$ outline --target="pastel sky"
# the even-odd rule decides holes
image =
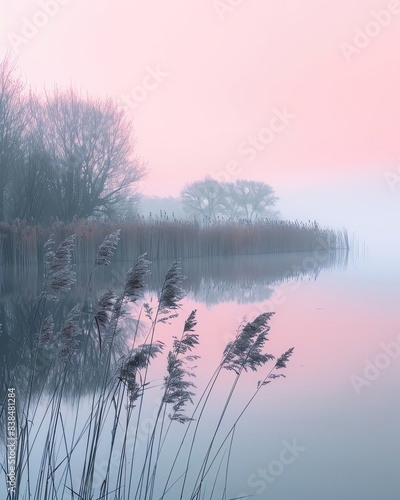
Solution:
[[[137,154],[149,163],[150,174],[142,190],[147,195],[177,195],[184,183],[207,175],[232,180],[239,177],[263,181],[273,185],[279,195],[320,186],[351,184],[355,189],[368,183],[384,196],[391,197],[396,188],[400,194],[400,183],[390,190],[384,172],[396,173],[399,164],[400,90],[400,1],[396,0],[284,0],[117,0],[21,0],[2,3],[0,43],[3,55],[8,47],[16,57],[27,81],[39,90],[45,86],[74,84],[81,91],[126,101],[135,127]]]

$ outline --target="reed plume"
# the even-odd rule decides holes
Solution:
[[[146,277],[150,272],[149,267],[151,263],[150,261],[145,259],[145,254],[143,254],[138,257],[136,264],[128,271],[127,276],[124,293],[126,298],[131,302],[135,302],[143,298],[144,293],[146,285]]]
[[[167,273],[163,285],[159,300],[159,310],[163,313],[167,313],[171,310],[177,310],[182,305],[178,302],[185,296],[185,291],[183,290],[181,285],[186,277],[181,273],[181,269],[178,261],[175,261]]]
[[[192,397],[195,394],[188,388],[196,388],[195,384],[190,381],[184,380],[184,376],[194,377],[193,372],[183,367],[187,361],[192,361],[199,358],[199,356],[187,355],[199,342],[197,334],[192,333],[197,323],[195,318],[196,310],[193,310],[185,322],[182,338],[179,340],[174,337],[173,350],[169,352],[168,357],[167,369],[168,375],[164,377],[164,386],[165,390],[162,402],[173,405],[173,414],[169,416],[171,420],[175,420],[181,423],[185,423],[193,418],[185,416],[182,412],[183,409],[188,402],[193,403]],[[184,355],[184,357],[179,356]]]
[[[40,347],[47,348],[53,343],[54,339],[54,322],[53,315],[51,314],[45,318],[41,326],[40,331],[38,335],[38,346]]]
[[[275,313],[269,312],[260,315],[253,321],[245,325],[234,340],[228,343],[224,351],[223,367],[228,370],[233,370],[236,374],[240,374],[241,370],[249,370],[256,371],[268,361],[274,359],[273,355],[261,352],[264,346],[270,329],[268,322]]]
[[[59,358],[62,362],[66,363],[71,356],[76,353],[78,347],[80,343],[77,337],[80,335],[81,331],[79,325],[79,318],[81,311],[80,305],[77,305],[69,312],[62,328],[58,335],[59,343]]]
[[[104,241],[102,243],[99,247],[97,255],[95,261],[95,265],[100,266],[104,265],[106,266],[110,264],[111,258],[114,254],[116,248],[120,237],[120,228],[109,235],[105,237]]]
[[[100,298],[98,302],[97,309],[95,313],[95,320],[98,328],[106,331],[109,326],[116,301],[116,295],[111,289],[103,294]]]
[[[113,299],[112,311],[108,320],[108,327],[106,330],[106,338],[107,344],[112,343],[114,338],[119,331],[119,320],[127,314],[127,310],[123,305],[128,302],[135,303],[144,297],[146,286],[146,276],[150,273],[149,269],[150,261],[145,259],[145,254],[139,256],[134,266],[127,273],[124,289],[121,294]],[[109,314],[109,310],[107,310],[107,317]]]
[[[67,292],[76,280],[76,275],[72,268],[71,262],[73,249],[75,244],[75,235],[71,235],[61,243],[55,252],[51,249],[54,245],[54,241],[52,235],[45,244],[45,271],[46,277],[44,294],[49,298],[53,300],[58,300],[59,294],[62,292]]]
[[[294,351],[294,347],[290,348],[281,355],[277,360],[275,366],[276,369],[285,368],[287,363],[289,359],[292,355]]]
[[[161,341],[157,341],[151,344],[143,344],[131,350],[131,352],[125,357],[120,360],[121,364],[120,368],[119,379],[126,385],[129,399],[129,407],[135,407],[134,403],[142,394],[145,386],[145,382],[142,382],[142,378],[140,375],[140,370],[147,369],[150,360],[155,358],[158,354],[162,352],[164,345]],[[139,377],[140,382],[136,381]]]

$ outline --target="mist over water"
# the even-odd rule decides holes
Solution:
[[[356,180],[352,180],[346,177],[339,179],[335,178],[331,183],[318,182],[307,187],[301,186],[297,189],[291,188],[283,188],[279,203],[279,207],[284,218],[300,220],[304,221],[317,219],[320,224],[332,227],[346,227],[348,231],[350,240],[359,243],[361,247],[367,247],[372,251],[386,251],[393,255],[396,249],[400,249],[400,233],[398,229],[400,222],[400,189],[396,190],[391,189],[385,179],[384,175],[376,173],[372,180],[370,175],[361,176]]]

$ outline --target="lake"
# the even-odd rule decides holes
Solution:
[[[287,378],[279,378],[262,387],[237,424],[231,448],[228,438],[206,480],[204,498],[230,498],[243,497],[278,500],[297,498],[312,500],[363,499],[398,500],[400,488],[398,483],[400,402],[397,394],[400,371],[400,332],[398,310],[400,271],[395,255],[373,250],[328,252],[322,248],[319,252],[205,259],[183,259],[180,265],[187,279],[182,283],[186,293],[177,317],[157,326],[156,336],[169,348],[173,335],[180,336],[186,317],[195,309],[199,339],[194,382],[198,396],[219,363],[226,344],[234,339],[239,325],[253,320],[260,314],[273,311],[265,350],[277,357],[291,347],[296,348],[283,372]],[[42,285],[42,271],[34,267],[27,269],[8,268],[1,276],[0,316],[2,345],[1,382],[2,397],[13,379],[18,406],[26,405],[29,362],[35,324],[33,319]],[[75,424],[83,427],[91,411],[93,389],[97,383],[95,365],[100,354],[95,334],[86,357],[73,362],[65,380],[64,397],[59,408],[65,428],[57,444],[54,466],[62,461],[65,451],[63,443],[72,440]],[[57,326],[76,303],[84,303],[83,311],[91,311],[102,292],[110,288],[117,290],[123,286],[126,273],[133,263],[120,260],[96,271],[87,290],[91,266],[77,262],[77,282],[61,301],[48,305]],[[31,392],[31,408],[36,408],[31,431],[37,438],[31,457],[31,477],[38,477],[47,427],[40,424],[50,398],[63,375],[58,366],[51,366],[51,353],[41,354]],[[187,482],[192,485],[192,471],[200,466],[207,448],[205,444],[212,434],[235,376],[234,372],[224,371],[215,387],[199,429]],[[138,426],[133,415],[130,439],[137,432],[137,461],[146,448],[159,403],[166,361],[165,356],[152,362],[141,422]],[[257,373],[247,372],[241,375],[215,443],[215,452],[253,392],[274,364],[270,362]],[[113,418],[112,404],[105,421],[111,425],[104,432],[93,473],[93,482],[97,495],[108,466],[110,476],[114,481],[118,474],[118,458],[124,440],[117,436],[111,461],[107,461]],[[160,497],[185,425],[174,421],[160,455],[154,498]],[[110,363],[114,368],[133,340],[133,332],[138,327],[138,337],[143,339],[147,328],[145,320],[137,322],[139,307],[133,307],[115,347],[115,356]],[[147,301],[154,307],[156,294],[171,263],[166,261],[154,261],[148,280]],[[86,444],[83,440],[77,446],[70,468],[75,478],[81,474],[82,464],[78,462]],[[180,476],[184,462],[177,461],[170,484]],[[178,499],[180,489],[171,488],[164,498]],[[229,455],[228,488],[224,497],[224,479]],[[58,498],[71,498],[68,490],[60,488]],[[26,484],[21,484],[20,498],[28,498]],[[70,484],[69,471],[56,480]],[[90,322],[83,313],[80,320],[87,328]],[[184,411],[189,417],[193,406],[189,404]],[[191,498],[189,486],[182,498]],[[0,490],[5,499],[5,485],[3,480]],[[133,487],[129,498],[135,498]],[[106,498],[119,498],[112,493]]]

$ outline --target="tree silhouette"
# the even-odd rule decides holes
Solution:
[[[138,196],[138,182],[145,176],[146,168],[134,155],[134,141],[132,127],[125,114],[112,99],[97,99],[80,95],[72,89],[62,91],[56,88],[41,98],[32,93],[25,93],[22,78],[17,75],[15,64],[8,57],[0,63],[0,220],[24,219],[38,223],[47,223],[56,216],[67,223],[77,218],[115,218],[128,213],[131,207],[136,207]]]
[[[186,212],[190,215],[196,217],[202,217],[211,221],[215,220],[219,217],[236,220],[241,219],[249,221],[253,221],[259,218],[277,218],[278,214],[274,207],[278,199],[275,195],[273,188],[266,183],[240,179],[233,183],[219,182],[207,176],[205,179],[186,184],[181,193],[181,199]]]

